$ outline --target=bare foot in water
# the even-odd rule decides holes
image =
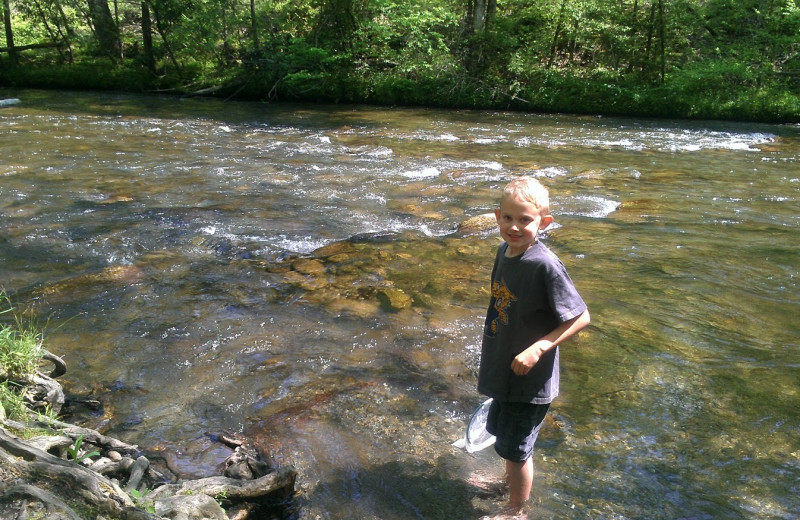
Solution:
[[[480,490],[489,495],[496,496],[501,496],[508,493],[508,484],[505,478],[484,472],[480,471],[475,471],[469,477],[468,482],[470,485]]]
[[[484,516],[479,520],[527,520],[528,516],[527,515],[522,508],[514,508],[510,506],[506,506],[501,510],[497,513],[493,515]]]

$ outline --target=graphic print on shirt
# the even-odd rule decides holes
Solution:
[[[493,337],[497,332],[499,323],[508,324],[508,309],[512,302],[517,299],[510,291],[503,280],[493,282],[491,290],[491,300],[486,322],[486,334]]]

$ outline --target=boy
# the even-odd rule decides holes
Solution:
[[[533,477],[532,450],[550,403],[559,392],[559,358],[558,345],[589,324],[590,318],[587,308],[558,257],[538,240],[538,233],[552,223],[547,190],[536,179],[525,177],[510,182],[505,188],[495,213],[503,243],[498,250],[491,277],[491,299],[485,324],[478,381],[478,392],[493,398],[486,429],[496,437],[495,450],[506,462],[506,476],[510,501],[500,514],[486,519],[513,519],[526,518],[522,509],[530,494]]]

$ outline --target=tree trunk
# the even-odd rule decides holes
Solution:
[[[260,46],[259,43],[258,33],[256,12],[255,7],[255,0],[250,0],[250,5],[251,27],[253,44],[255,52],[256,50],[257,52]]]
[[[121,34],[119,30],[120,25],[119,10],[118,0],[114,0],[114,16],[113,14],[114,25],[116,28],[117,45],[119,52],[119,56],[120,60],[124,60],[124,55],[122,38]]]
[[[645,49],[645,56],[642,65],[642,71],[649,75],[652,69],[651,56],[652,45],[655,22],[656,5],[654,2],[651,6]]]
[[[166,32],[162,24],[161,16],[155,5],[148,3],[149,8],[152,9],[152,13],[154,16],[155,26],[166,50],[167,55],[175,68],[177,73],[180,78],[183,78],[183,72],[176,58]],[[145,2],[149,2],[149,0],[145,0]]]
[[[141,4],[141,10],[142,16],[141,23],[143,46],[143,60],[146,67],[151,73],[155,74],[155,62],[153,50],[152,28],[151,23],[150,11],[147,4],[144,0]]]
[[[4,18],[5,33],[8,50],[8,53],[12,67],[18,65],[18,58],[15,47],[11,22],[10,0],[3,0]]]
[[[472,7],[472,12],[473,28],[474,32],[479,33],[486,29],[492,16],[496,10],[496,0],[474,0]]]
[[[60,17],[60,21],[57,24],[59,28],[59,33],[63,39],[67,42],[66,49],[68,60],[70,64],[73,62],[72,43],[76,38],[75,32],[71,26],[62,6],[60,1],[55,1],[54,4],[58,11]],[[62,33],[61,28],[62,24],[67,36]]]
[[[558,40],[560,37],[563,25],[563,20],[566,7],[566,0],[562,0],[561,3],[557,20],[550,51],[550,56],[548,60],[547,66],[548,70],[552,66],[555,59],[558,46]]]
[[[115,22],[108,5],[107,0],[88,0],[89,14],[94,28],[95,36],[102,52],[116,62],[122,53],[119,45],[120,37],[118,27]]]
[[[35,9],[51,40],[55,42],[66,41],[66,38],[61,30],[60,25],[57,20],[54,22],[55,30],[48,21],[48,17],[45,13],[42,7],[38,1],[34,0]],[[63,60],[64,56],[60,44],[57,48],[60,56]]]
[[[476,32],[480,32],[484,30],[485,26],[486,0],[475,0],[473,8],[472,16],[473,20],[473,30]]]
[[[658,3],[659,25],[659,37],[660,45],[659,49],[660,59],[660,77],[662,84],[665,79],[666,69],[665,36],[665,21],[663,0],[659,0]]]
[[[629,73],[634,69],[637,59],[637,47],[635,43],[637,39],[638,22],[639,4],[638,0],[634,0],[632,12],[632,16],[629,33],[628,51],[630,55],[628,66],[626,72]]]

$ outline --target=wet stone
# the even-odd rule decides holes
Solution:
[[[486,214],[477,215],[469,218],[461,222],[458,227],[457,232],[464,234],[473,233],[491,230],[495,228],[497,224],[497,221],[494,213],[484,213]]]
[[[293,261],[292,266],[293,270],[308,275],[317,275],[325,273],[325,266],[323,262],[317,259],[307,258],[304,258]]]
[[[365,318],[377,315],[381,307],[376,302],[365,300],[359,300],[339,298],[326,303],[326,308],[335,315],[344,316],[351,316],[359,318]]]
[[[390,311],[397,311],[406,309],[411,307],[413,301],[410,296],[400,289],[394,288],[382,288],[377,291],[377,296],[383,308]]]
[[[313,251],[313,255],[319,258],[323,258],[341,254],[352,254],[356,250],[354,246],[351,242],[334,242],[326,245]]]
[[[269,263],[265,268],[268,272],[273,273],[285,273],[291,271],[291,265],[283,263]]]
[[[415,292],[412,297],[413,299],[413,304],[418,307],[431,308],[435,308],[435,301],[431,295],[419,292]]]
[[[308,276],[296,271],[290,271],[283,274],[285,282],[303,289],[312,291],[315,290],[320,289],[329,284],[323,279],[312,276]]]

